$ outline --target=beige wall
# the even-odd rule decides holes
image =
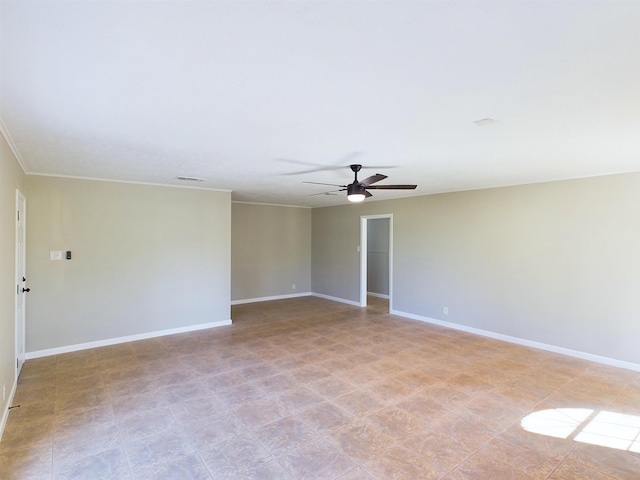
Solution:
[[[38,176],[27,176],[28,213],[27,222],[27,267],[32,291],[28,299],[26,349],[30,352],[165,330],[230,320],[230,193],[192,189]],[[72,251],[72,260],[50,261],[50,250]]]
[[[11,151],[3,135],[0,133],[0,395],[4,385],[6,393],[5,400],[0,396],[0,436],[2,429],[2,422],[8,410],[8,404],[11,391],[15,383],[16,358],[15,345],[15,266],[16,188],[25,194],[25,175]]]
[[[636,364],[640,361],[640,173],[602,177],[381,201],[312,210],[312,287],[314,292],[359,301],[359,219],[361,215],[394,214],[393,310],[402,312]],[[449,315],[443,315],[444,306],[449,307]]]
[[[311,274],[311,209],[292,207],[237,203],[232,203],[232,239],[231,282],[232,300],[236,301],[243,300],[310,292]],[[294,283],[296,288],[291,288]]]

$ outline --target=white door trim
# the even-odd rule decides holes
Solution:
[[[27,201],[25,196],[16,188],[16,226],[15,249],[15,281],[16,285],[15,316],[15,348],[16,370],[16,382],[25,360],[25,337],[26,307],[25,294],[21,291],[25,284],[22,277],[26,277],[26,209]]]
[[[360,241],[360,307],[367,307],[367,221],[370,219],[377,219],[388,218],[389,220],[389,282],[389,311],[393,310],[393,214],[379,214],[375,215],[367,215],[361,216]]]

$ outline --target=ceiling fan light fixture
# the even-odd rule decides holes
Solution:
[[[357,184],[351,184],[347,186],[347,197],[349,201],[354,202],[362,202],[365,198],[365,189],[363,185]]]

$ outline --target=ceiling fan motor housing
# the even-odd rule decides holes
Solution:
[[[362,184],[353,182],[355,183],[347,185],[347,194],[348,196],[353,195],[365,195],[365,188]]]

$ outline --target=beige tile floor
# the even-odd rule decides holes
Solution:
[[[357,479],[639,479],[640,374],[391,316],[382,301],[371,298],[372,306],[362,309],[311,297],[234,306],[232,326],[94,349],[28,361],[24,366],[15,399],[0,447],[0,479],[301,479],[314,478],[352,480]],[[605,435],[597,428],[593,437],[618,442],[615,449],[581,441],[592,419],[603,411],[619,415]],[[533,411],[552,415],[536,426],[565,439],[527,431],[521,425]]]

